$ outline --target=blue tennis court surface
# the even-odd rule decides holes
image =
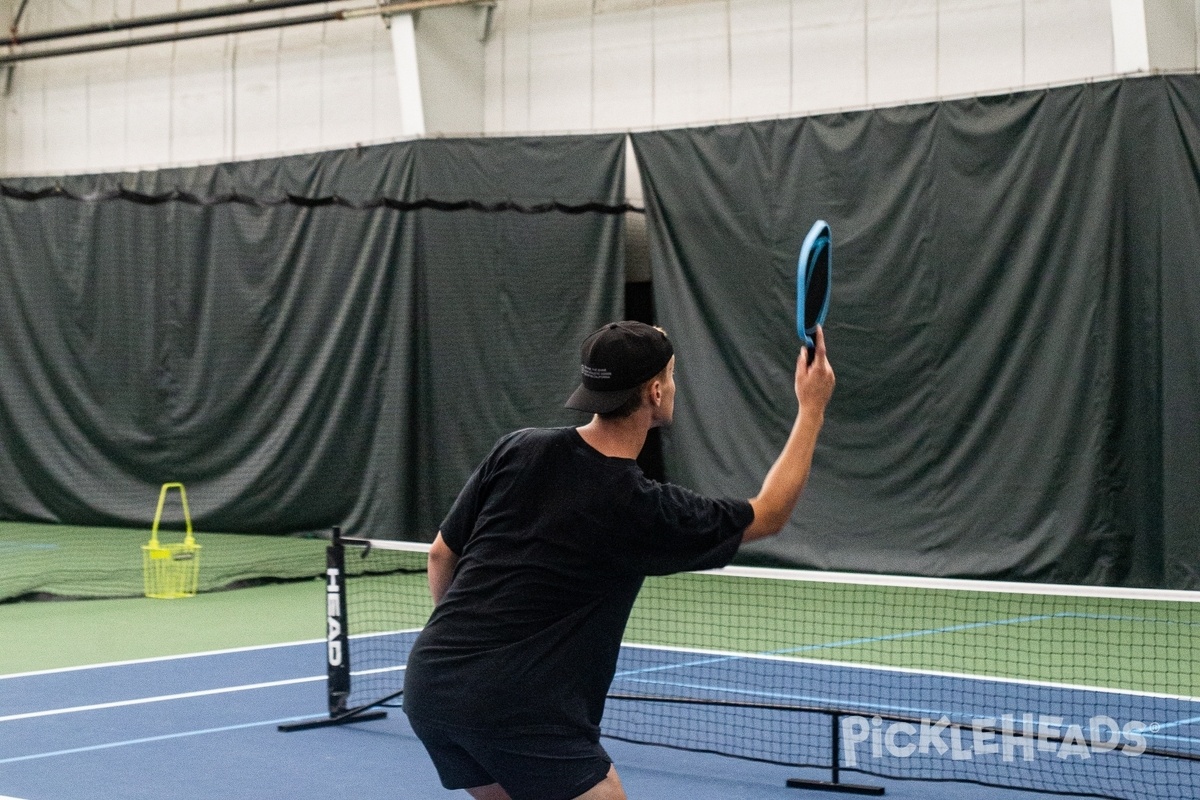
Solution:
[[[273,798],[446,798],[427,759],[401,712],[393,711],[386,720],[288,734],[276,732],[277,724],[325,716],[324,642],[304,643],[0,677],[0,795],[25,800],[252,797]],[[831,698],[824,691],[848,667],[770,658],[732,658],[718,654],[634,648],[624,654],[614,692],[636,687],[663,695],[681,692],[720,699],[749,695],[781,701],[819,704],[835,700],[867,719],[881,708],[899,707],[916,715],[1035,714],[1062,689],[1013,683],[1004,709],[965,708],[955,701],[967,679],[880,670],[868,693],[854,698]],[[827,796],[784,787],[787,777],[828,778],[828,771],[757,763],[734,758],[607,741],[631,798],[795,798]],[[756,730],[747,734],[735,710],[703,708],[684,717],[663,717],[661,705],[611,700],[608,711],[618,736],[643,723],[669,738],[688,725],[699,740],[736,736],[772,740],[776,725],[788,725],[787,741],[800,741],[800,762],[826,763],[829,746],[829,719],[790,711],[748,710]],[[887,786],[888,796],[900,798],[1020,798],[1026,794],[963,784],[888,780],[851,773],[843,781]],[[1199,713],[1194,702],[1145,697],[1143,708],[1160,729],[1145,734],[1195,749]],[[952,754],[892,758],[884,771],[919,775],[932,759],[953,760]],[[944,701],[925,708],[902,702],[915,684],[938,687]],[[1117,758],[1132,782],[1138,778],[1140,758],[1108,753],[1105,758]],[[811,684],[803,696],[772,696],[772,685]],[[872,741],[869,721],[867,737],[854,747],[861,764],[871,761]],[[1067,775],[1079,765],[1066,761]]]

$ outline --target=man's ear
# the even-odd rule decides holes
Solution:
[[[648,393],[648,399],[651,405],[656,407],[660,405],[662,401],[662,380],[655,379],[649,382],[647,389]]]

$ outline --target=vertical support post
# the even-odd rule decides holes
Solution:
[[[407,137],[421,137],[426,132],[415,36],[415,22],[413,13],[392,15],[389,19],[396,76],[398,85],[400,106],[401,135]]]
[[[833,784],[840,784],[840,757],[841,753],[840,732],[840,714],[835,712],[831,716],[832,729],[831,732],[832,748],[831,769],[831,778]]]
[[[277,725],[278,731],[291,732],[387,718],[387,712],[370,710],[396,697],[399,693],[368,704],[352,708],[348,707],[351,685],[348,616],[346,597],[345,547],[340,528],[334,526],[331,545],[326,550],[327,687],[329,716],[325,718]]]
[[[327,591],[326,598],[328,703],[330,716],[336,716],[346,712],[350,688],[350,665],[348,624],[346,609],[345,566],[344,549],[340,529],[334,527],[332,541],[326,552],[326,562]]]
[[[884,787],[850,784],[840,782],[840,758],[841,752],[840,729],[841,711],[828,711],[832,721],[831,738],[831,757],[830,761],[831,781],[824,781],[793,778],[787,779],[786,786],[790,788],[811,789],[861,795],[881,796],[885,794]]]
[[[1110,4],[1113,38],[1113,68],[1115,73],[1149,73],[1150,63],[1148,33],[1146,17],[1145,0],[1110,0]]]

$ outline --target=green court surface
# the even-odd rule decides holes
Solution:
[[[143,595],[143,546],[150,540],[150,529],[104,528],[26,523],[0,522],[0,600],[29,595],[49,595],[78,598],[111,597],[137,597]],[[319,575],[324,571],[325,541],[313,538],[196,532],[195,539],[200,546],[199,591],[208,591],[254,581],[294,579]],[[158,534],[161,544],[182,542],[183,532],[163,530]]]
[[[194,597],[165,600],[144,598],[142,547],[149,539],[149,530],[100,528],[0,522],[0,604],[0,675],[13,673],[325,638],[325,578],[327,542],[323,539],[196,532],[195,539],[201,545],[198,592]],[[357,587],[364,594],[376,584],[386,583],[392,597],[404,585],[403,599],[387,616],[387,626],[420,627],[428,617],[430,604],[423,568],[424,554],[406,554],[401,574],[359,577]],[[353,556],[347,559],[347,571],[358,576],[368,564]],[[160,531],[161,543],[182,541],[181,531]],[[359,632],[384,629],[368,620]]]
[[[7,603],[0,606],[0,674],[5,674],[128,660],[324,638],[325,583],[317,579],[203,594],[188,598],[162,601],[143,598]]]
[[[626,641],[743,653],[751,653],[1081,686],[1188,696],[1200,696],[1200,676],[1191,668],[1200,649],[1200,603],[1115,596],[1105,597],[967,590],[828,582],[798,579],[688,574],[647,580],[627,630]]]
[[[312,639],[324,637],[324,597],[325,541],[313,538],[255,536],[199,532],[194,535],[201,546],[197,596],[163,601],[144,597],[142,546],[149,541],[149,529],[121,529],[0,522],[0,601],[0,674]],[[183,532],[162,529],[159,540],[164,543],[182,541]]]

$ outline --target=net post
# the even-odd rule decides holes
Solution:
[[[327,691],[329,717],[302,722],[281,724],[276,727],[281,732],[291,732],[387,718],[386,711],[371,710],[384,701],[354,708],[348,708],[351,684],[349,636],[349,618],[346,593],[345,542],[339,527],[333,527],[330,545],[326,549],[326,619]]]
[[[885,787],[840,783],[840,755],[841,747],[840,734],[841,712],[835,710],[827,712],[831,719],[831,781],[824,781],[793,778],[787,779],[786,784],[788,788],[808,789],[829,791],[860,795],[881,796],[885,794]]]
[[[835,712],[831,716],[831,779],[834,784],[840,783],[840,754],[841,750],[840,733],[840,714]]]
[[[345,577],[345,551],[340,528],[333,527],[331,543],[326,550],[327,689],[329,716],[336,717],[346,712],[350,688],[350,662]]]

